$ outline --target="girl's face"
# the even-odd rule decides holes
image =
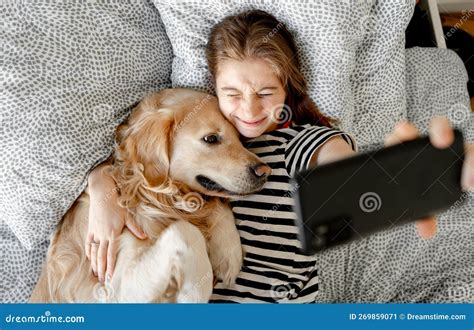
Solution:
[[[226,60],[219,63],[216,78],[216,90],[220,108],[225,117],[231,122],[244,137],[251,138],[257,137],[278,127],[278,120],[284,104],[286,96],[285,89],[268,63],[261,59],[255,59],[249,58],[242,61],[232,60]]]

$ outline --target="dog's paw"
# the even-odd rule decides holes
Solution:
[[[220,280],[227,286],[229,286],[234,283],[242,267],[243,261],[243,252],[240,244],[223,250],[218,253],[211,253],[211,262],[215,276]]]

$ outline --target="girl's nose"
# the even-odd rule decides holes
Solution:
[[[242,111],[247,119],[252,119],[259,115],[260,109],[260,105],[258,100],[257,100],[252,96],[248,96],[243,99],[243,101],[241,107]]]

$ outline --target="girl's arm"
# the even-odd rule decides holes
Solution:
[[[100,282],[104,283],[107,276],[110,278],[113,274],[118,248],[119,239],[125,225],[135,236],[141,239],[147,238],[143,232],[136,224],[131,217],[127,217],[127,213],[125,209],[119,206],[118,202],[119,192],[115,181],[105,170],[110,166],[110,162],[106,161],[94,169],[90,174],[88,178],[88,190],[90,198],[89,218],[88,231],[86,237],[85,247],[86,257],[91,260],[91,265],[94,275],[98,276]]]
[[[314,152],[311,158],[310,165],[313,166],[319,165],[342,159],[356,154],[356,152],[352,150],[348,143],[341,138],[337,136],[330,139]],[[429,238],[435,235],[436,231],[437,222],[434,217],[423,219],[417,221],[416,225],[418,233],[421,237]],[[388,145],[396,142],[386,141],[385,144]],[[402,142],[401,138],[398,142]],[[410,138],[415,138],[415,135]]]
[[[327,141],[317,149],[316,149],[311,158],[309,165],[312,167],[323,164],[342,159],[356,154],[345,140],[339,136],[334,136]]]
[[[310,161],[310,165],[314,166],[344,158],[349,156],[355,154],[347,143],[341,138],[336,136],[330,139],[314,152]],[[447,148],[454,140],[454,133],[448,118],[446,117],[433,117],[430,122],[429,133],[431,144],[438,148]],[[384,142],[386,147],[398,143],[411,140],[419,137],[419,131],[412,123],[406,122],[401,122],[396,125],[391,133],[387,135]],[[468,191],[474,189],[474,145],[470,144],[465,144],[465,158],[462,171],[461,184],[464,190]],[[436,234],[437,228],[437,219],[433,216],[418,220],[416,224],[419,235],[424,238],[431,238]]]

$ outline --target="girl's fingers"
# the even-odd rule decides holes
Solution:
[[[100,243],[98,250],[97,265],[97,272],[100,283],[104,283],[105,277],[105,272],[107,261],[108,240],[102,240]]]
[[[110,280],[110,279],[113,275],[115,268],[116,258],[118,250],[118,245],[119,241],[117,237],[112,237],[110,241],[109,242],[107,256],[107,265],[106,272],[105,277],[106,275],[106,280]]]
[[[454,139],[454,132],[451,126],[448,118],[443,116],[438,116],[431,119],[429,127],[429,131],[430,141],[432,145],[438,148],[443,149],[449,147],[453,143]]]
[[[403,121],[396,124],[392,132],[387,135],[385,139],[384,143],[386,147],[404,142],[410,140],[414,139],[418,137],[419,133],[418,129],[412,124],[406,121]]]
[[[91,251],[91,244],[93,240],[93,234],[91,233],[89,233],[86,238],[85,245],[85,251],[87,259],[91,260],[90,259]]]
[[[141,239],[144,239],[148,237],[129,215],[126,218],[125,226],[137,237]]]
[[[416,221],[416,225],[419,236],[425,239],[429,239],[433,237],[436,233],[437,229],[437,221],[435,217],[431,216],[432,217],[428,217],[420,219]]]
[[[465,156],[462,170],[461,179],[461,186],[464,191],[474,191],[474,144],[466,144],[464,149],[465,151]]]
[[[92,270],[95,276],[97,276],[97,260],[98,246],[99,244],[92,242],[91,245],[91,250],[90,254],[91,258],[91,264]]]

